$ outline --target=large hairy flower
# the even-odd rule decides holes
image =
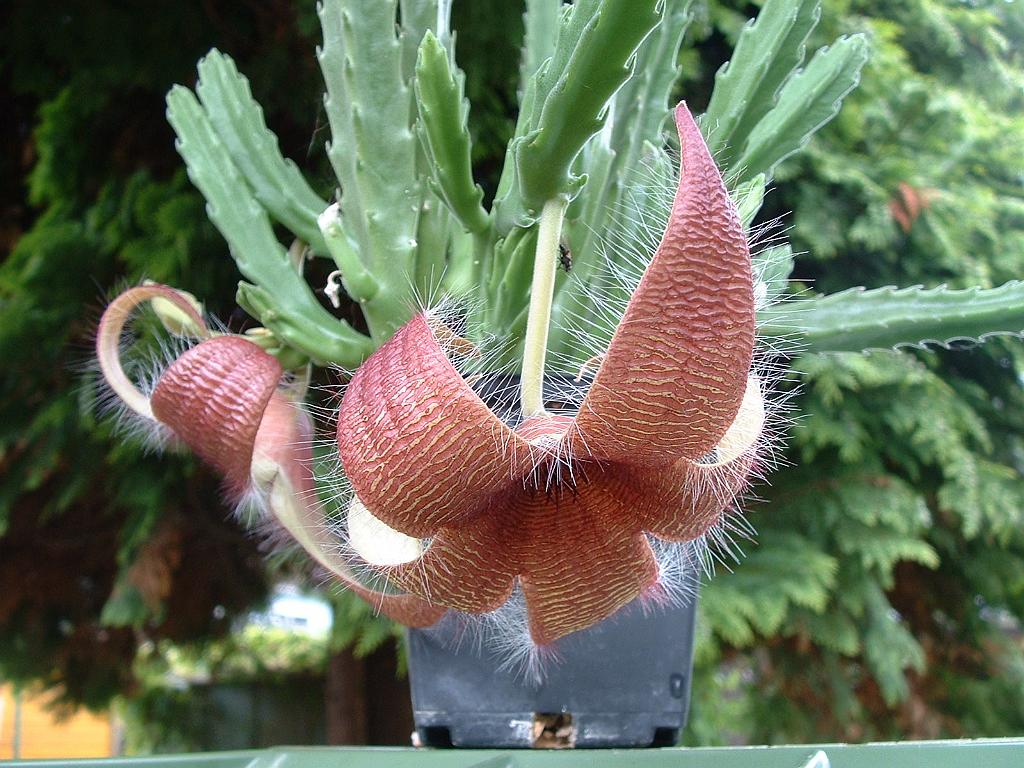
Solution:
[[[105,379],[122,404],[164,441],[183,443],[222,475],[230,500],[251,505],[288,532],[318,563],[351,590],[394,619],[413,626],[427,626],[436,622],[445,611],[413,595],[385,594],[359,583],[331,539],[327,517],[317,498],[311,468],[312,422],[282,385],[283,371],[277,359],[243,336],[213,334],[186,295],[167,286],[151,284],[123,291],[105,310],[97,334],[97,357]],[[130,315],[140,304],[161,303],[165,314],[174,313],[199,342],[175,358],[144,393],[126,376],[120,361],[120,337]]]
[[[438,606],[474,613],[493,611],[509,598],[518,582],[525,598],[531,636],[540,645],[593,624],[642,594],[658,589],[659,570],[650,539],[684,542],[698,538],[714,526],[746,481],[752,462],[750,447],[761,430],[763,415],[758,381],[750,375],[755,333],[754,301],[749,250],[743,229],[720,175],[688,110],[680,103],[675,116],[682,149],[680,181],[664,236],[629,304],[576,417],[541,414],[512,427],[497,418],[450,363],[427,315],[417,315],[358,369],[345,392],[338,419],[338,445],[342,464],[356,494],[350,515],[350,536],[358,553],[360,539],[377,542],[365,556],[400,587]],[[426,548],[406,547],[411,559],[388,558],[387,542],[405,546],[410,539],[425,540]]]

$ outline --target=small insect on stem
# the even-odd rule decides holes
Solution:
[[[569,248],[564,242],[560,242],[558,247],[559,251],[559,262],[561,266],[566,273],[571,273],[573,262],[572,254]]]

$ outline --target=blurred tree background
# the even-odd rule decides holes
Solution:
[[[123,695],[150,724],[173,718],[174,705],[152,681],[167,648],[214,648],[264,598],[273,580],[301,572],[292,562],[268,560],[220,502],[216,479],[189,456],[154,457],[114,439],[112,423],[101,415],[90,361],[91,335],[105,295],[146,277],[190,290],[233,329],[247,322],[234,307],[235,268],[187,178],[164,117],[163,96],[173,83],[194,84],[196,60],[214,44],[235,58],[289,155],[329,198],[333,181],[322,149],[327,136],[313,47],[320,38],[312,1],[142,3],[9,0],[0,10],[0,97],[4,106],[0,184],[0,359],[4,360],[0,420],[0,679],[51,688],[59,705],[98,708]],[[702,594],[690,744],[1002,735],[1024,731],[1024,351],[1017,342],[998,339],[960,349],[798,358],[800,423],[791,431],[787,459],[747,514],[759,533],[740,566],[720,572]],[[853,30],[870,33],[873,54],[860,87],[812,145],[781,167],[761,219],[778,217],[798,252],[795,289],[833,291],[856,285],[993,285],[1024,275],[1024,6],[1003,0],[826,0],[815,46]],[[505,0],[455,2],[459,64],[467,71],[476,162],[485,186],[492,190],[513,119],[522,5]],[[296,673],[324,675],[327,740],[403,739],[409,724],[373,729],[371,688],[394,675],[393,629],[353,601],[335,596],[336,630],[322,656],[293,655]],[[740,27],[758,6],[736,2],[698,2],[684,49],[681,94],[700,112]],[[144,747],[190,748],[191,741],[149,733]]]

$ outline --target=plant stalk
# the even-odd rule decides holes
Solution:
[[[543,388],[544,370],[562,226],[568,201],[561,195],[544,202],[540,218],[531,287],[529,310],[525,337],[520,392],[522,416],[528,418],[546,413],[544,406]]]

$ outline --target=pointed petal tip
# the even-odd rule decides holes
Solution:
[[[699,126],[685,101],[680,101],[675,108],[674,113],[675,122],[678,136],[681,142],[684,147],[689,144],[695,139],[699,140],[700,144],[705,144],[704,139]]]
[[[594,456],[625,461],[659,462],[682,457],[696,460],[716,445],[731,424],[740,405],[752,359],[755,334],[755,312],[749,246],[736,209],[699,128],[684,101],[674,111],[681,147],[681,173],[669,220],[658,247],[626,309],[578,417],[579,428]]]

